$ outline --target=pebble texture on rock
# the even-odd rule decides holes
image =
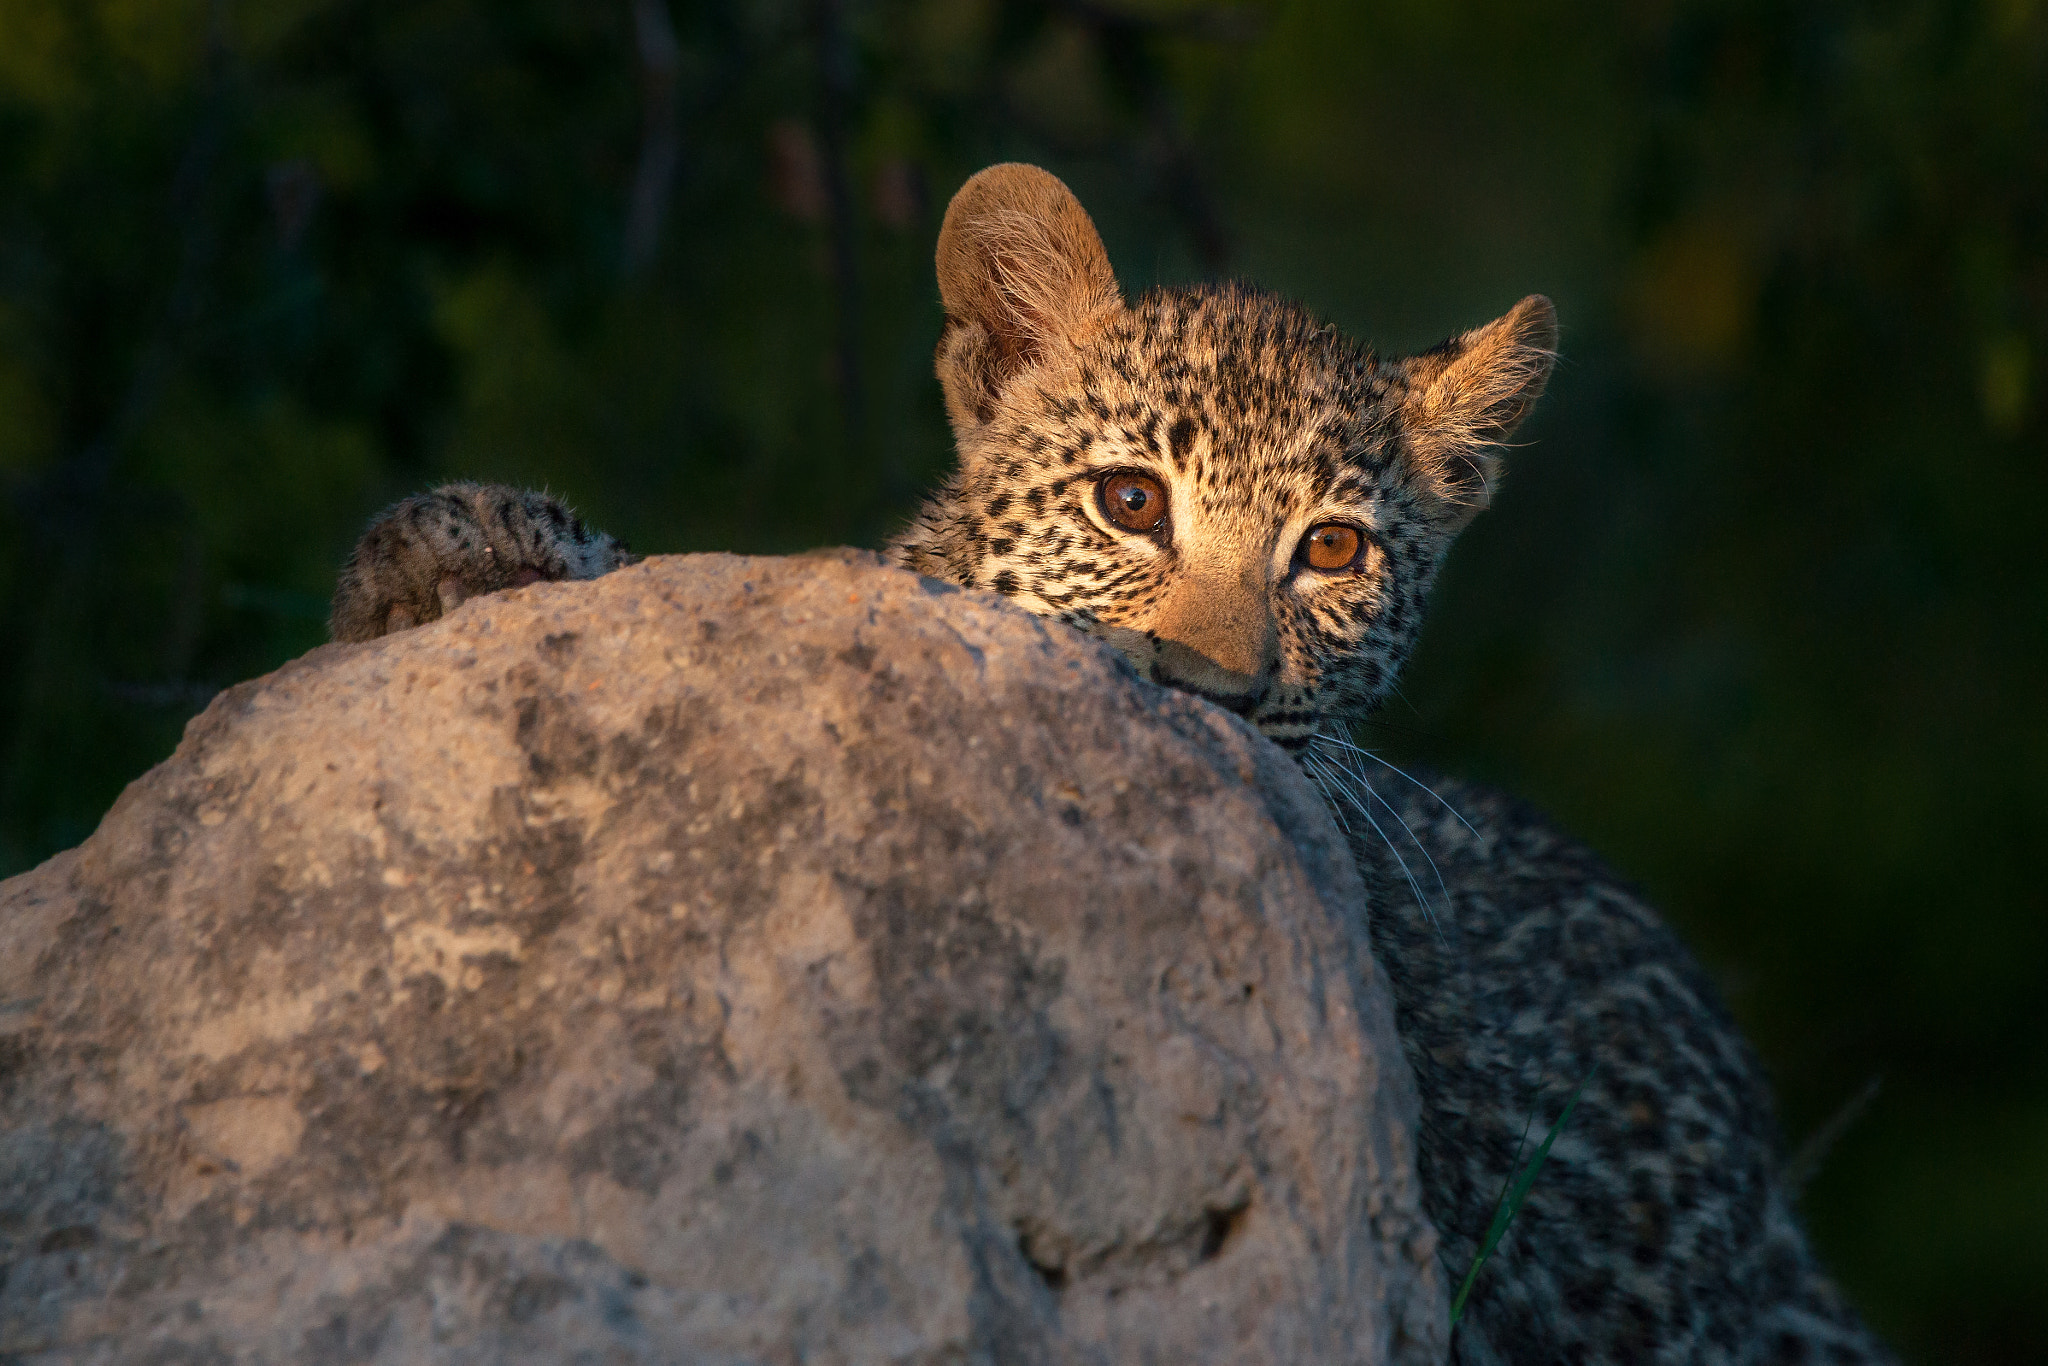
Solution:
[[[1136,680],[1103,646],[1002,604],[841,552],[788,559],[662,557],[591,583],[544,585],[474,601],[438,624],[361,646],[330,646],[217,699],[170,759],[130,787],[87,844],[0,888],[0,1359],[29,1362],[1428,1362],[1445,1354],[1444,1291],[1413,1171],[1414,1096],[1362,930],[1360,882],[1318,798],[1285,756],[1218,709]]]

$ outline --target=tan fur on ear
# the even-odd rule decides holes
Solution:
[[[1401,410],[1411,468],[1429,484],[1455,524],[1461,526],[1489,504],[1501,472],[1500,448],[1511,436],[1543,393],[1556,358],[1557,326],[1554,306],[1542,295],[1530,295],[1497,321],[1473,330],[1405,362],[1408,390]]]
[[[1013,163],[990,166],[968,180],[950,202],[938,239],[935,265],[948,324],[937,354],[938,372],[956,430],[987,422],[998,394],[1018,373],[1046,359],[1056,348],[1082,340],[1107,314],[1122,306],[1122,298],[1099,235],[1082,205],[1059,179],[1035,166]]]

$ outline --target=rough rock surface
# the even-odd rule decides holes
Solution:
[[[1358,879],[1317,798],[1282,754],[1216,708],[1135,680],[1102,646],[1007,607],[843,552],[791,559],[663,558],[590,584],[546,585],[475,601],[439,624],[362,646],[329,647],[218,698],[168,761],[131,786],[86,845],[0,887],[0,1358],[19,1361],[1422,1362],[1444,1355],[1444,1293],[1411,1164],[1414,1104],[1382,984],[1361,939]]]

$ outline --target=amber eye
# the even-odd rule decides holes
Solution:
[[[1167,494],[1160,482],[1144,474],[1120,470],[1107,476],[1099,484],[1099,494],[1105,515],[1118,526],[1133,532],[1148,533],[1157,530],[1164,520],[1167,508]]]
[[[1322,571],[1338,571],[1352,567],[1358,560],[1364,544],[1363,537],[1357,528],[1339,523],[1330,523],[1314,527],[1307,533],[1302,545],[1302,555],[1310,567]]]

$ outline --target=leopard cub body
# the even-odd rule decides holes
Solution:
[[[1272,295],[1236,286],[1157,291],[1127,304],[1089,217],[1061,182],[1034,167],[997,166],[969,180],[948,209],[937,252],[946,323],[936,362],[961,457],[955,471],[889,549],[899,563],[928,575],[996,592],[1110,642],[1145,676],[1228,707],[1295,754],[1332,799],[1372,896],[1363,911],[1422,1100],[1418,1163],[1449,1283],[1463,1279],[1528,1136],[1579,1099],[1517,1220],[1479,1275],[1452,1342],[1465,1364],[1888,1362],[1810,1254],[1779,1171],[1770,1098],[1759,1067],[1703,972],[1653,911],[1596,859],[1521,806],[1484,790],[1367,773],[1344,728],[1385,694],[1413,645],[1436,569],[1457,533],[1492,495],[1504,446],[1550,373],[1555,320],[1541,297],[1417,357],[1379,358]],[[338,593],[335,622],[399,620],[402,613],[357,588]],[[474,550],[411,575],[424,583],[481,581]]]

